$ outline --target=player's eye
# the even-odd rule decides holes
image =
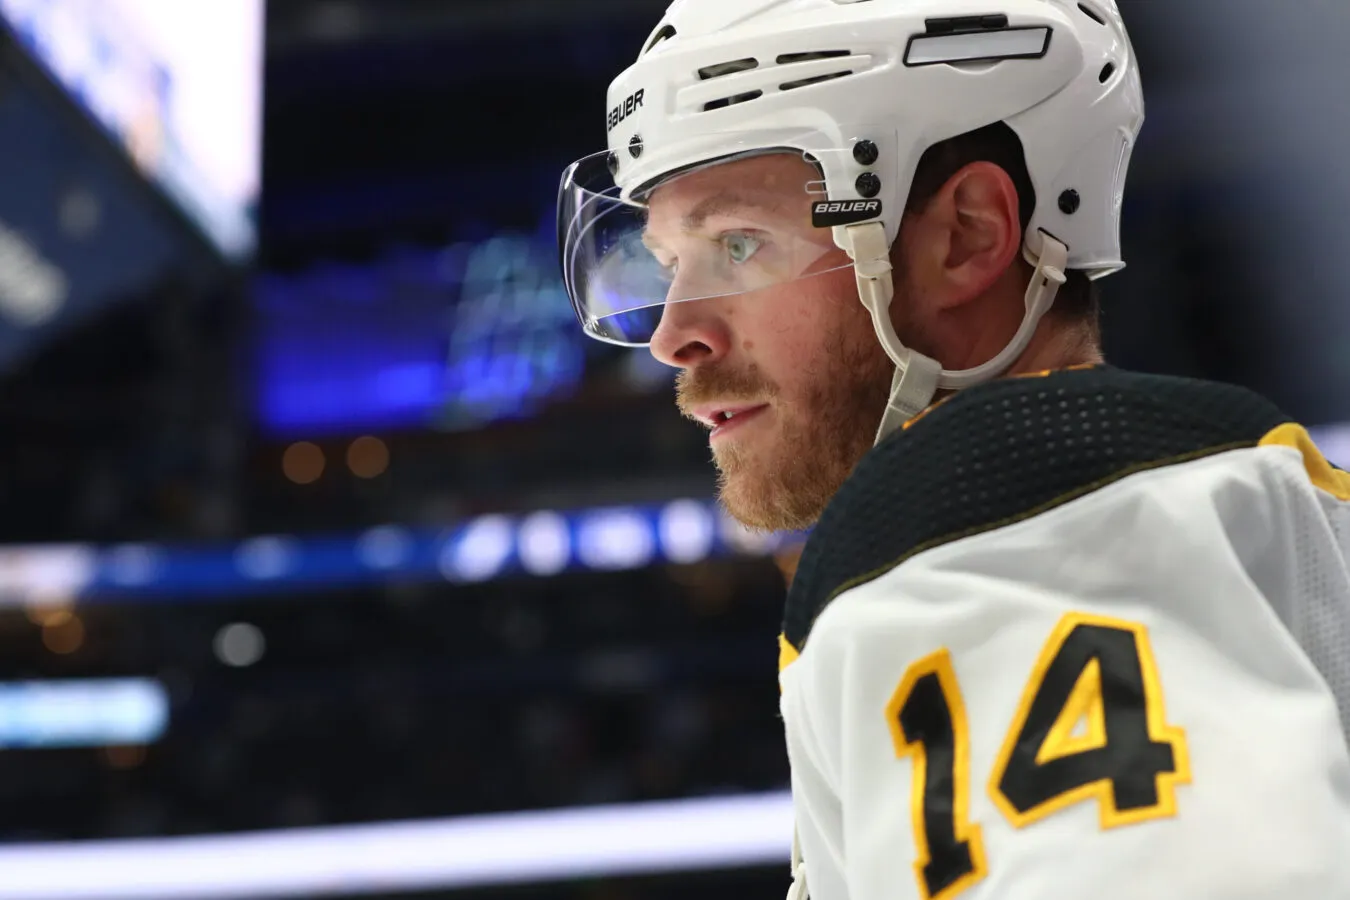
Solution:
[[[720,240],[728,256],[732,262],[738,265],[746,262],[753,257],[762,245],[762,240],[747,232],[738,231],[725,233]]]

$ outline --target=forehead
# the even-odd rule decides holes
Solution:
[[[675,178],[655,189],[648,199],[649,227],[683,227],[694,231],[708,215],[743,213],[797,220],[809,225],[810,183],[820,179],[818,171],[797,153],[782,152],[726,162],[695,171]]]

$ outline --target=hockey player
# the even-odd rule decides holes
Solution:
[[[1115,0],[678,0],[612,87],[605,110],[609,149],[570,166],[561,185],[559,225],[565,283],[586,332],[603,341],[643,347],[678,370],[679,408],[708,427],[725,506],[747,525],[767,529],[814,527],[789,592],[781,642],[780,684],[799,840],[793,892],[823,900],[1054,900],[1350,898],[1350,477],[1325,461],[1304,429],[1260,397],[1228,385],[1127,373],[1102,363],[1096,329],[1095,280],[1122,268],[1118,222],[1129,155],[1144,116],[1139,72]]]

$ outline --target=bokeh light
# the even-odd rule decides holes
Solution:
[[[283,454],[282,463],[283,472],[290,481],[303,485],[312,484],[322,476],[326,462],[322,449],[312,442],[302,441],[290,445]]]
[[[390,459],[389,449],[384,441],[377,437],[369,436],[362,436],[353,441],[347,452],[347,464],[352,473],[361,479],[373,479],[387,471]]]

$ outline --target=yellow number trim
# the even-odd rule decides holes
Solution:
[[[1099,660],[1093,658],[1080,674],[1065,705],[1047,735],[1035,758],[1037,764],[1042,765],[1056,759],[1100,748],[1106,746],[1105,716]],[[1086,721],[1086,733],[1075,737],[1074,730],[1080,721]]]
[[[966,709],[949,653],[944,647],[915,662],[908,668],[886,708],[886,716],[891,732],[897,758],[912,757],[911,805],[912,829],[918,853],[914,866],[920,897],[924,900],[949,900],[985,877],[988,871],[981,828],[970,821],[970,745]],[[919,680],[929,674],[936,675],[951,718],[954,744],[953,790],[953,818],[955,838],[969,847],[973,870],[935,895],[928,894],[924,869],[931,860],[924,812],[927,778],[927,755],[922,741],[909,742],[900,723],[900,713]]]
[[[1166,723],[1163,694],[1156,664],[1145,625],[1109,617],[1080,613],[1068,613],[1061,619],[1036,661],[1021,698],[1015,718],[996,761],[988,787],[988,795],[1012,824],[1019,828],[1032,824],[1074,804],[1097,798],[1102,830],[1150,820],[1175,816],[1177,809],[1175,787],[1191,781],[1188,750],[1184,730]],[[1116,809],[1111,779],[1103,778],[1071,790],[1022,813],[1007,800],[999,786],[1033,703],[1051,664],[1074,629],[1080,625],[1091,625],[1126,631],[1133,634],[1142,675],[1148,734],[1153,741],[1172,745],[1175,771],[1158,773],[1155,781],[1159,802],[1156,806],[1122,812]],[[1058,737],[1061,752],[1072,741],[1086,739],[1069,737],[1074,725],[1085,711],[1090,713],[1091,689],[1083,686],[1088,674],[1085,668],[1056,724],[1057,729],[1067,717],[1063,735],[1052,731],[1038,752],[1037,763],[1041,762],[1052,737]],[[1086,708],[1069,718],[1076,701]],[[1100,706],[1100,668],[1096,673],[1098,700]],[[1102,724],[1102,741],[1104,745],[1106,732]]]

